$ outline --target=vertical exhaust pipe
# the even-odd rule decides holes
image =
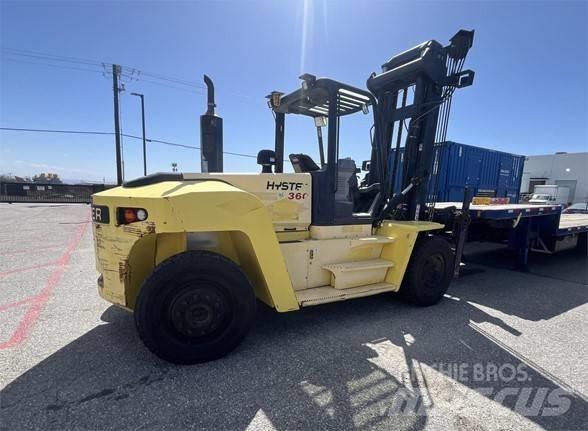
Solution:
[[[223,119],[215,114],[215,106],[214,84],[208,76],[204,74],[204,81],[208,89],[207,100],[207,110],[200,118],[200,137],[201,159],[201,170],[203,173],[214,172],[223,172]]]

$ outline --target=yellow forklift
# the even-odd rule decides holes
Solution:
[[[394,291],[413,304],[425,306],[437,303],[448,289],[460,251],[465,222],[459,211],[447,210],[447,223],[431,222],[434,209],[428,197],[430,171],[440,163],[433,160],[433,146],[446,128],[453,90],[472,84],[474,72],[461,69],[473,39],[473,31],[459,31],[447,46],[431,40],[393,57],[367,79],[367,90],[308,74],[302,75],[300,88],[288,94],[273,91],[267,100],[275,119],[275,148],[259,151],[258,158],[262,173],[231,174],[222,172],[222,120],[216,115],[212,80],[204,78],[209,88],[208,111],[201,117],[202,173],[164,173],[149,175],[93,195],[92,210],[99,292],[105,300],[133,311],[139,335],[148,348],[163,359],[176,363],[189,364],[216,359],[231,352],[248,332],[254,320],[257,299],[280,312],[294,311],[305,307]],[[289,154],[294,173],[284,173],[285,121],[288,115],[299,115],[312,118],[317,134],[319,163],[304,153]],[[369,115],[370,111],[374,121],[366,144],[371,156],[358,168],[354,160],[339,153],[340,119],[350,115]],[[404,157],[400,159],[398,150],[404,141]],[[326,146],[323,142],[322,128],[326,128]],[[357,177],[363,168],[365,175],[361,180]],[[400,187],[393,183],[399,177]]]

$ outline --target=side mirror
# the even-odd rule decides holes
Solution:
[[[369,171],[370,169],[371,162],[370,160],[366,160],[362,162],[362,168],[360,168],[364,171]]]
[[[258,151],[257,160],[257,164],[262,165],[262,173],[273,173],[272,166],[276,165],[276,158],[275,151],[266,149]]]

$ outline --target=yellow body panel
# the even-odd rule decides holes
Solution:
[[[104,286],[101,293],[107,300],[131,308],[134,304],[134,299],[126,296],[126,286],[130,291],[138,292],[139,279],[134,281],[129,266],[131,252],[136,242],[145,236],[155,234],[158,238],[153,259],[141,264],[153,268],[159,260],[186,249],[184,239],[173,234],[182,234],[204,232],[230,232],[239,258],[238,262],[254,285],[258,297],[280,311],[299,309],[273,227],[269,213],[261,200],[254,195],[221,181],[199,181],[195,182],[164,182],[148,186],[129,188],[118,187],[93,195],[93,204],[110,206],[111,224],[94,224],[98,269],[104,276]],[[146,208],[149,222],[140,222],[125,226],[117,227],[114,220],[116,207]]]
[[[93,223],[98,271],[103,275],[100,291],[101,296],[111,302],[133,310],[142,282],[156,266],[169,257],[187,250],[210,250],[224,255],[239,265],[252,284],[259,299],[280,311],[296,310],[304,303],[303,299],[320,295],[312,294],[333,284],[333,268],[355,268],[357,262],[365,261],[365,265],[359,265],[364,273],[345,270],[338,273],[338,285],[348,297],[361,296],[399,289],[415,243],[420,232],[442,229],[443,225],[435,223],[386,221],[375,230],[369,225],[310,227],[306,203],[296,203],[296,217],[292,216],[294,207],[279,196],[263,195],[264,199],[227,182],[229,176],[233,182],[254,181],[254,175],[240,181],[228,174],[224,179],[195,179],[182,182],[168,181],[146,186],[128,188],[118,187],[93,195],[93,204],[109,206],[110,224]],[[145,208],[148,213],[148,221],[116,226],[116,207]],[[383,270],[381,262],[375,267],[369,263],[373,260],[386,260],[392,263]],[[257,175],[259,184],[265,184],[269,180],[263,175]],[[337,294],[321,302],[328,302],[341,295]]]
[[[381,251],[381,244],[377,247],[353,247],[356,240],[349,238],[336,238],[316,240],[312,239],[304,241],[283,243],[280,246],[295,290],[302,290],[330,284],[331,275],[329,271],[322,268],[326,265],[342,262],[358,261],[379,258]]]
[[[159,264],[170,257],[187,250],[187,232],[177,232],[175,233],[162,233],[157,235],[156,244],[155,265]]]
[[[311,205],[312,199],[311,176],[307,173],[281,173],[277,174],[241,173],[188,173],[183,176],[187,181],[217,179],[228,183],[240,189],[248,192],[256,196],[262,201],[269,213],[276,231],[307,230],[311,222]]]
[[[395,240],[394,244],[384,245],[380,258],[392,261],[395,265],[388,269],[385,279],[386,283],[394,284],[400,288],[408,264],[419,233],[429,231],[433,231],[443,229],[443,225],[438,223],[419,221],[385,221],[377,230],[377,235],[394,236]]]

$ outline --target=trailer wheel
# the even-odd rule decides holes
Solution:
[[[427,306],[435,304],[440,301],[447,290],[452,279],[453,267],[453,254],[450,244],[445,240],[441,238],[433,236],[428,236],[419,239],[416,244],[414,249],[401,287],[400,292],[404,299],[416,305],[423,306]]]
[[[162,262],[144,282],[137,300],[134,317],[137,330],[140,337],[149,350],[164,360],[179,364],[193,364],[217,359],[230,353],[243,339],[254,321],[256,300],[252,286],[237,265],[229,259],[221,255],[205,251],[188,251],[172,257]]]

